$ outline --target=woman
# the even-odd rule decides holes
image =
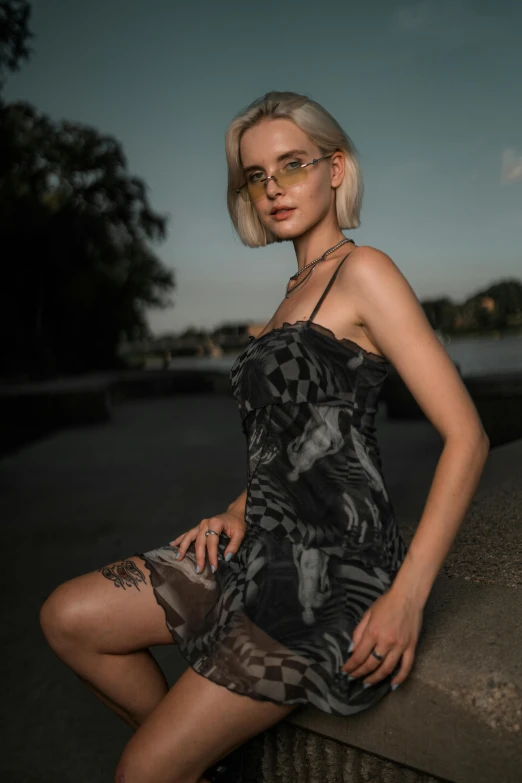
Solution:
[[[42,626],[52,648],[114,712],[136,729],[118,764],[116,781],[175,783],[234,778],[231,764],[217,765],[220,759],[303,704],[312,704],[327,713],[347,716],[370,707],[406,680],[413,664],[426,600],[477,486],[488,452],[488,441],[476,411],[455,368],[431,328],[409,284],[388,255],[371,247],[359,247],[341,231],[358,227],[363,185],[352,143],[334,119],[318,103],[295,93],[271,92],[234,118],[226,134],[226,150],[229,169],[228,208],[242,243],[252,247],[292,240],[298,267],[273,318],[233,364],[231,381],[248,444],[248,488],[222,513],[203,521],[167,545],[104,567],[59,586],[42,607]],[[392,362],[445,443],[421,520],[407,553],[399,532],[385,482],[373,424],[379,392]],[[147,647],[175,641],[191,665],[171,689]]]

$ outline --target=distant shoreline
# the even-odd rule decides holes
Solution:
[[[476,330],[464,331],[460,330],[456,331],[438,330],[446,337],[450,337],[452,342],[456,342],[460,340],[467,339],[489,338],[494,339],[502,339],[512,337],[522,337],[522,327],[515,327],[513,328],[498,330]]]

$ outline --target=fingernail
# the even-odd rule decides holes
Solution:
[[[225,560],[228,561],[232,558],[233,554],[234,553],[230,552],[226,555]]]
[[[215,572],[215,568],[214,565],[211,565],[211,572],[213,573]]]
[[[348,676],[348,680],[350,681],[356,679],[354,676]]]
[[[196,573],[198,573],[199,575],[200,569],[199,565],[198,564],[196,567]]]
[[[180,556],[181,552],[180,554],[180,551],[178,551],[175,556],[176,561]]]
[[[400,683],[397,683],[391,686],[391,690],[394,691],[399,687]]]
[[[354,641],[352,641],[348,649],[348,653],[351,653],[353,651],[354,645]]]
[[[363,685],[363,689],[365,689],[371,686],[373,684],[371,683],[366,683],[364,684]]]

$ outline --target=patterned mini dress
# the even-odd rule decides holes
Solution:
[[[147,564],[156,600],[164,610],[167,625],[183,656],[197,673],[239,694],[284,705],[311,704],[329,714],[347,716],[376,704],[388,691],[401,663],[381,681],[364,689],[362,678],[350,680],[339,671],[348,658],[353,631],[370,605],[389,589],[407,551],[399,531],[383,474],[374,422],[380,390],[388,372],[388,361],[313,321],[347,255],[338,265],[308,320],[286,323],[251,341],[235,361],[230,372],[231,389],[238,407],[247,446],[246,534],[237,553],[227,563],[222,556],[229,539],[222,533],[218,542],[219,566],[213,575],[207,562],[201,574],[196,574],[193,542],[181,563],[174,559],[179,547],[166,545],[139,555]]]

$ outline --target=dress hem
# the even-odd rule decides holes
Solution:
[[[145,553],[137,552],[133,556],[140,557],[144,562],[149,572],[151,585],[156,602],[164,612],[166,626],[181,655],[193,671],[208,680],[226,689],[230,692],[260,702],[268,702],[283,707],[312,707],[335,717],[347,717],[365,710],[379,702],[391,689],[390,682],[392,677],[397,673],[398,667],[385,678],[374,685],[375,689],[381,690],[388,679],[388,690],[384,693],[379,693],[374,701],[361,704],[351,704],[346,712],[324,709],[324,705],[314,704],[313,699],[302,697],[290,700],[277,700],[252,690],[248,691],[231,688],[225,683],[197,669],[198,663],[206,659],[203,654],[197,663],[192,660],[183,648],[183,639],[177,635],[175,631],[169,627],[167,612],[161,598],[156,589],[155,580],[157,573],[152,563],[150,563]]]
[[[171,636],[174,644],[180,646],[180,639],[169,625],[168,620],[167,612],[157,591],[156,586],[154,581],[157,575],[157,573],[153,566],[149,561],[145,554],[141,552],[135,552],[134,556],[140,557],[144,562],[149,572],[149,576],[153,594],[157,604],[163,611],[164,615],[165,625]]]

